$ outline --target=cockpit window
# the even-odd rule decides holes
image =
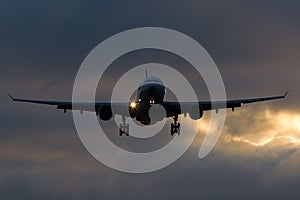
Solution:
[[[163,82],[159,79],[156,77],[150,77],[152,76],[148,77],[145,79],[144,80],[142,84],[149,83],[156,83],[162,85],[163,85]]]

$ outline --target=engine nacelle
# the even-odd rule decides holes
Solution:
[[[98,112],[99,118],[104,121],[106,121],[112,118],[112,111],[111,107],[107,105],[102,105],[104,106],[99,107]]]
[[[200,119],[203,115],[203,111],[202,107],[197,104],[194,104],[190,106],[188,112],[191,119],[196,120]]]

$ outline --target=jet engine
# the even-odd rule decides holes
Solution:
[[[196,120],[200,119],[203,115],[203,111],[202,107],[197,104],[194,104],[190,106],[188,112],[191,119]]]
[[[99,107],[98,112],[99,118],[104,121],[106,121],[112,118],[112,111],[111,107],[107,105],[102,105],[104,106]]]

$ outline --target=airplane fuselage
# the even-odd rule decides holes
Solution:
[[[139,85],[137,93],[137,100],[135,101],[137,108],[135,115],[137,121],[139,121],[143,124],[146,125],[150,124],[151,120],[149,114],[150,107],[156,104],[162,104],[164,99],[165,93],[165,87],[160,79],[156,77],[150,76],[152,77],[146,77],[143,82]]]

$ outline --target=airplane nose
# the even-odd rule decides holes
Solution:
[[[149,104],[145,102],[141,102],[140,104],[139,102],[139,110],[144,110],[142,111],[146,110],[149,110],[150,106]]]
[[[162,99],[164,95],[164,87],[160,85],[156,84],[150,85],[150,84],[143,88],[143,89],[140,95],[141,98],[146,100],[150,100],[151,98],[156,100],[156,102],[162,100]]]

